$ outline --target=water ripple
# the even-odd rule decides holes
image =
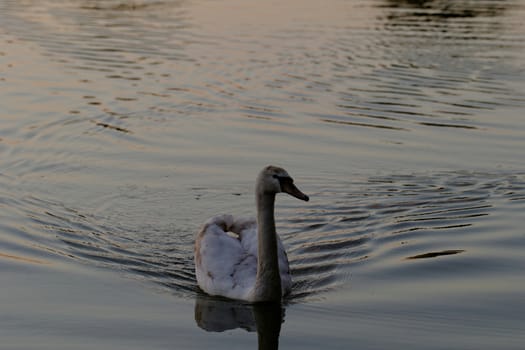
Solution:
[[[414,265],[419,261],[455,259],[478,259],[481,266],[489,267],[492,263],[476,252],[503,244],[508,259],[512,259],[515,250],[521,250],[524,242],[514,240],[512,248],[503,242],[511,237],[487,235],[496,220],[495,211],[525,204],[525,177],[519,174],[499,175],[467,173],[443,173],[430,175],[378,176],[346,183],[315,179],[305,179],[304,186],[312,190],[312,204],[301,209],[292,201],[278,201],[277,211],[279,231],[288,252],[294,283],[291,299],[293,302],[322,298],[324,294],[352,281],[352,274],[364,271],[372,276],[392,273],[392,269],[427,269],[426,265]],[[95,211],[71,208],[59,202],[28,196],[11,207],[10,221],[3,221],[0,260],[36,264],[47,264],[66,259],[117,270],[132,278],[142,280],[182,296],[192,296],[198,291],[193,270],[193,238],[202,216],[197,212],[179,218],[167,226],[159,226],[161,211],[157,208],[171,202],[178,207],[192,200],[198,201],[199,197],[164,190],[123,189],[120,194],[103,198],[104,204]],[[221,190],[213,194],[204,188],[199,188],[200,195],[206,197],[208,204],[214,197],[218,208],[224,197],[233,194]],[[245,200],[244,192],[236,193],[242,207]],[[22,230],[17,229],[16,221],[26,221]],[[4,194],[0,207],[11,201]],[[150,208],[145,211],[143,205],[149,203]],[[474,240],[466,238],[476,236]]]
[[[482,5],[469,2],[430,1],[421,3],[406,1],[374,1],[364,7],[372,16],[367,23],[349,14],[337,21],[305,20],[283,30],[269,30],[267,24],[250,17],[250,27],[264,32],[245,30],[237,35],[200,30],[199,25],[207,27],[209,19],[196,20],[198,5],[181,1],[100,2],[60,1],[41,5],[34,3],[19,12],[20,2],[6,1],[3,12],[17,15],[5,18],[9,26],[17,28],[17,36],[40,44],[50,57],[75,74],[94,92],[97,100],[85,102],[104,110],[126,111],[125,103],[140,103],[144,109],[163,115],[232,114],[272,122],[291,117],[310,116],[321,122],[356,128],[372,128],[387,131],[417,131],[421,128],[431,128],[438,134],[442,128],[462,129],[467,132],[481,130],[485,121],[479,114],[503,106],[525,107],[525,95],[501,77],[524,72],[515,59],[500,60],[502,56],[515,57],[523,43],[519,40],[518,16],[509,14],[523,12],[524,8],[519,2],[484,1]],[[106,82],[125,94],[108,97],[98,92],[92,79]],[[308,111],[308,104],[321,104],[323,112]],[[354,10],[365,5],[352,2],[345,6]],[[284,101],[288,110],[281,108]]]
[[[211,182],[231,168],[244,168],[244,158],[256,163],[289,151],[283,161],[302,161],[303,168],[317,168],[317,159],[330,158],[325,164],[340,167],[339,182],[323,178],[311,179],[312,203],[305,207],[279,203],[279,226],[290,255],[295,281],[293,299],[314,298],[349,281],[354,270],[385,278],[391,271],[450,261],[470,262],[471,258],[492,267],[480,252],[498,244],[511,248],[501,255],[512,261],[515,248],[523,244],[519,237],[489,238],[485,231],[497,231],[499,213],[521,207],[525,198],[522,174],[451,173],[371,176],[342,183],[355,154],[368,162],[377,160],[405,169],[405,165],[436,168],[448,163],[458,150],[467,152],[456,162],[469,163],[472,154],[491,166],[521,160],[523,125],[520,111],[525,105],[525,93],[519,84],[524,72],[522,29],[523,4],[518,1],[403,1],[337,2],[338,12],[310,1],[315,11],[294,8],[295,21],[280,16],[279,7],[264,7],[267,16],[259,16],[259,3],[236,7],[235,20],[217,23],[222,4],[185,1],[1,1],[0,6],[0,38],[5,45],[0,52],[5,68],[0,79],[10,85],[0,131],[1,173],[2,240],[0,260],[50,263],[65,258],[114,269],[183,295],[195,293],[192,253],[193,234],[209,212],[195,203],[203,198],[215,210],[226,196],[236,209],[247,203],[244,189],[169,187],[163,179],[171,174],[207,175]],[[73,192],[78,198],[70,205],[64,198]],[[495,118],[510,109],[511,117]],[[211,7],[217,14],[206,16]]]

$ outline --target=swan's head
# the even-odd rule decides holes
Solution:
[[[283,192],[301,200],[308,201],[309,197],[303,193],[294,185],[294,181],[290,175],[282,168],[274,166],[266,166],[259,174],[257,181],[257,193],[272,193],[274,194]]]

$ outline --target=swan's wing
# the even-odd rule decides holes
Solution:
[[[237,223],[236,227],[240,227],[242,230],[237,231],[239,235],[239,239],[245,251],[257,258],[258,254],[258,248],[257,225],[256,220],[252,218],[244,218],[236,221]]]
[[[255,219],[244,219],[243,224],[244,229],[238,233],[240,238],[241,244],[247,253],[255,257],[258,257],[258,248],[257,225]],[[281,280],[282,293],[285,295],[291,291],[292,281],[287,254],[278,234],[277,236],[278,254],[279,268]],[[242,220],[236,220],[240,222]]]
[[[235,218],[232,222],[230,229],[230,231],[231,231],[239,235],[239,236],[256,234],[257,230],[257,223],[255,218],[245,217],[241,217],[239,218]],[[244,238],[240,237],[241,241]]]
[[[220,295],[232,298],[241,299],[245,299],[252,289],[255,281],[257,261],[255,256],[246,251],[238,237],[229,234],[234,222],[232,215],[221,215],[207,221],[197,236],[195,247],[195,259],[196,275],[199,286],[207,293],[213,295]]]
[[[197,281],[200,287],[207,293],[213,295],[220,295],[237,299],[247,299],[253,288],[257,272],[258,242],[256,220],[249,218],[234,218],[230,215],[221,215],[212,218],[206,222],[197,237],[195,245],[195,264]],[[291,291],[292,280],[287,255],[279,236],[277,236],[279,268],[283,296]]]

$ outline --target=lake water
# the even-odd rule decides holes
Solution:
[[[0,332],[2,349],[243,349],[247,348],[316,349],[523,349],[525,345],[525,154],[525,1],[379,0],[368,1],[122,0],[0,0]],[[218,213],[254,214],[253,186],[256,173],[268,163],[284,166],[311,200],[308,204],[280,195],[276,209],[278,229],[288,251],[294,280],[293,294],[282,307],[257,307],[203,295],[196,286],[193,268],[193,239],[202,222]]]

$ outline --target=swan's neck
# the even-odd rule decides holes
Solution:
[[[277,242],[274,214],[275,193],[257,193],[257,215],[258,237],[258,260],[257,273],[254,292],[254,297],[255,301],[280,301],[282,292],[278,261]]]

